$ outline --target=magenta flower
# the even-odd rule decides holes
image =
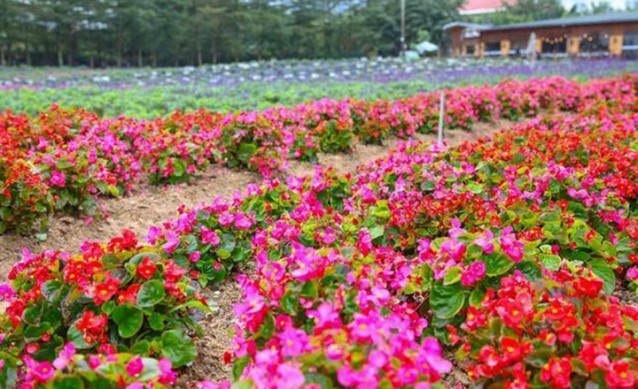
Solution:
[[[503,230],[503,234],[500,239],[500,243],[503,250],[513,261],[518,262],[522,260],[524,251],[524,245],[515,238],[512,227],[508,227]]]
[[[134,377],[140,374],[143,370],[144,366],[141,357],[137,356],[135,356],[127,363],[126,368],[127,374],[132,377]]]
[[[275,387],[286,389],[296,389],[300,388],[304,385],[305,381],[305,376],[297,365],[290,363],[285,363],[277,366],[277,378],[276,382]]]
[[[51,363],[44,361],[46,362],[41,362],[36,365],[31,371],[35,380],[41,383],[44,383],[52,379],[55,374],[55,369]]]
[[[0,301],[4,301],[10,303],[14,301],[16,295],[15,291],[9,284],[3,283],[4,284],[0,284]]]
[[[212,246],[216,246],[220,243],[220,239],[216,232],[207,228],[203,226],[200,229],[200,230],[202,241],[205,244],[211,244]]]
[[[482,248],[484,253],[489,255],[489,254],[493,253],[494,249],[494,245],[492,241],[493,237],[494,239],[494,235],[491,230],[486,230],[485,233],[474,240],[474,243]]]
[[[54,360],[53,365],[56,369],[61,370],[65,369],[71,361],[76,352],[75,348],[72,343],[67,343],[60,352],[57,358]]]
[[[166,232],[165,237],[167,241],[166,242],[162,247],[169,254],[176,250],[176,248],[181,244],[179,236],[176,232],[170,230]]]
[[[627,278],[632,281],[638,281],[638,266],[634,266],[630,268],[629,268],[626,273]]]
[[[63,173],[56,171],[52,171],[50,181],[49,179],[49,183],[51,186],[58,187],[65,187],[66,183],[66,177]]]
[[[165,385],[169,385],[174,384],[177,378],[177,374],[172,370],[172,364],[170,360],[166,358],[160,359],[158,364],[160,372],[159,382]]]
[[[235,215],[235,227],[240,230],[247,230],[251,228],[253,223],[251,219],[246,215],[242,212],[240,212]]]
[[[485,276],[486,270],[486,266],[484,262],[480,261],[476,261],[471,264],[463,273],[461,276],[461,282],[463,286],[468,287],[472,286],[479,281]]]

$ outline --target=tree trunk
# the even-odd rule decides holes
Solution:
[[[93,52],[91,52],[89,60],[90,60],[90,68],[94,68],[95,67],[95,63],[94,56]]]
[[[153,52],[152,57],[152,67],[156,67],[157,65],[157,53],[155,52]]]
[[[202,52],[201,44],[198,41],[197,48],[197,66],[199,66],[201,67],[203,63]]]
[[[122,35],[120,31],[118,29],[117,38],[117,60],[116,58],[117,67],[121,67],[122,65]]]
[[[27,64],[28,66],[32,66],[31,48],[28,42],[25,44],[26,52],[26,58]]]
[[[137,59],[138,67],[143,67],[143,53],[141,48],[139,48],[137,54]]]
[[[62,67],[64,65],[63,52],[62,47],[58,42],[57,49],[57,57],[58,67]]]
[[[4,45],[0,45],[0,66],[6,66],[6,56],[5,49]]]

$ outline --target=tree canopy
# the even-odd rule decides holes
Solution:
[[[115,66],[179,66],[236,61],[296,58],[334,58],[397,54],[400,49],[400,0],[0,0],[0,64]],[[441,29],[444,24],[459,18],[457,10],[464,0],[406,0],[406,36],[408,44],[417,43],[419,36],[427,36],[436,43],[445,45],[446,36]]]

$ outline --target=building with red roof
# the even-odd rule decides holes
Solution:
[[[474,15],[490,13],[496,12],[505,8],[505,5],[514,3],[514,1],[510,0],[467,0],[465,4],[459,9],[460,15]]]

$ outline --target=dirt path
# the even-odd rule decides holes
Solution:
[[[169,187],[144,186],[127,197],[103,200],[103,205],[109,215],[108,219],[85,224],[83,220],[67,216],[55,217],[51,224],[48,239],[44,242],[39,242],[33,238],[10,235],[0,235],[0,282],[4,282],[12,265],[19,259],[22,248],[26,247],[35,252],[50,249],[77,251],[84,240],[104,241],[116,235],[124,228],[132,230],[142,238],[150,227],[177,216],[177,209],[182,205],[191,207],[219,196],[228,197],[244,189],[248,183],[258,183],[261,179],[259,175],[245,171],[230,170],[215,165],[192,183]],[[205,379],[216,380],[230,377],[230,366],[223,364],[223,353],[228,350],[232,340],[232,330],[235,321],[231,306],[241,298],[241,292],[235,282],[230,281],[220,286],[219,290],[211,291],[209,297],[217,307],[215,314],[207,317],[201,322],[205,335],[197,341],[199,357],[181,376],[177,387],[186,388],[194,387],[193,382]],[[334,167],[336,171],[343,174],[355,172],[356,167],[382,157],[401,140],[392,139],[382,146],[359,145],[350,154],[319,155],[319,164]],[[477,123],[471,132],[452,131],[446,132],[446,141],[452,146],[493,133],[498,129],[510,127],[513,122],[501,121],[497,123]],[[313,172],[313,165],[308,163],[291,162],[287,175],[305,175]],[[436,141],[436,135],[418,135],[416,139],[427,141]]]

